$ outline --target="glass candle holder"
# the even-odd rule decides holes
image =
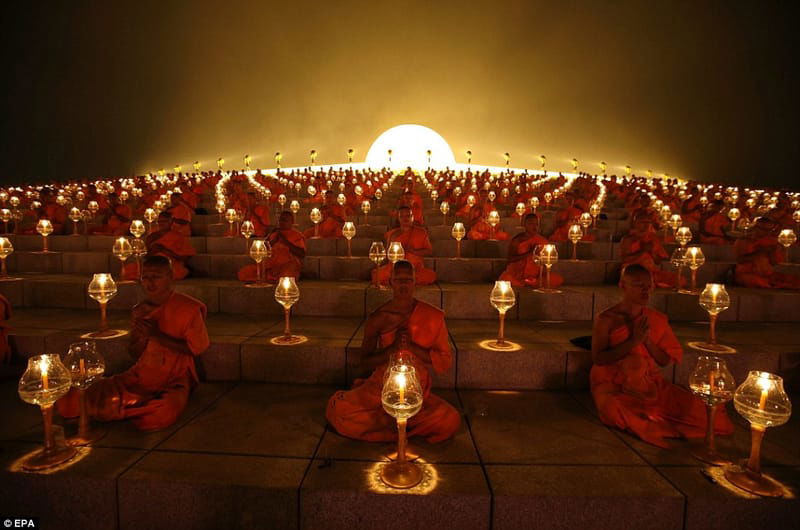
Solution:
[[[729,308],[730,304],[730,297],[724,285],[713,283],[707,283],[699,298],[699,303],[710,315],[709,341],[705,342],[690,342],[689,345],[696,349],[717,353],[735,353],[736,349],[717,343],[716,324],[719,314]]]
[[[47,219],[40,219],[37,224],[36,229],[38,233],[42,236],[43,245],[42,252],[45,253],[49,252],[48,245],[48,237],[53,231],[53,227],[51,221]]]
[[[601,209],[600,204],[596,203],[592,203],[589,210],[589,213],[592,219],[592,227],[596,229],[596,221],[600,213]]]
[[[489,240],[494,241],[496,240],[496,227],[500,222],[500,218],[499,214],[496,210],[492,210],[487,216],[487,222],[490,226],[490,235]]]
[[[375,264],[375,271],[379,267],[381,262],[386,258],[386,250],[382,242],[373,242],[370,247],[369,252],[369,257],[371,261]],[[373,283],[373,286],[378,287],[377,283]],[[375,273],[372,277],[376,277]]]
[[[524,226],[524,216],[526,211],[526,207],[524,203],[519,201],[516,205],[515,210],[516,215],[519,217],[520,226]]]
[[[320,210],[316,207],[311,209],[309,216],[310,219],[314,225],[314,234],[312,239],[318,239],[320,238],[318,230],[318,226],[322,219],[322,215]]]
[[[579,241],[583,238],[583,231],[580,225],[574,224],[569,227],[568,233],[568,238],[572,243],[572,254],[571,261],[577,261],[577,245]]]
[[[71,374],[72,386],[78,393],[80,415],[77,434],[67,439],[67,445],[78,446],[90,445],[105,436],[107,430],[91,426],[86,396],[87,389],[97,380],[102,377],[105,371],[105,363],[103,358],[97,351],[95,342],[83,341],[71,344],[68,352],[62,361]]]
[[[14,251],[14,247],[10,240],[6,237],[0,237],[0,280],[7,281],[13,279],[9,277],[7,269],[7,264],[6,260]]]
[[[404,259],[405,253],[402,244],[396,241],[395,242],[391,242],[387,251],[387,257],[389,261],[393,264],[400,260]]]
[[[300,202],[297,200],[291,200],[289,208],[293,216],[293,225],[297,227],[297,221],[296,216],[300,209]]]
[[[396,460],[383,466],[380,476],[382,481],[388,486],[400,489],[407,489],[415,486],[420,483],[423,477],[423,471],[417,464],[408,461],[406,454],[407,436],[406,431],[407,421],[421,410],[423,402],[423,392],[415,371],[414,367],[407,364],[397,364],[389,367],[381,394],[381,399],[384,410],[397,421],[398,433],[398,447]]]
[[[104,339],[117,334],[108,328],[107,315],[107,304],[117,293],[117,286],[111,275],[106,273],[96,273],[93,277],[87,288],[89,297],[93,299],[99,303],[101,315],[100,330],[89,334],[86,338],[91,338]]]
[[[71,235],[75,236],[79,236],[78,224],[82,219],[82,215],[80,209],[76,207],[72,207],[69,212],[69,218],[73,223],[73,229]]]
[[[361,204],[361,210],[363,214],[362,225],[365,226],[369,226],[368,221],[368,215],[371,209],[371,204],[369,200],[364,200]]]
[[[789,251],[791,246],[797,241],[797,237],[794,231],[790,229],[782,229],[778,236],[778,242],[784,247],[785,251],[785,262],[790,262],[790,258]]]
[[[714,429],[715,417],[720,405],[732,399],[735,388],[734,378],[730,372],[725,361],[718,357],[712,356],[699,356],[698,362],[689,378],[689,389],[707,405],[707,427],[704,445],[696,448],[692,452],[693,456],[704,462],[713,465],[728,465],[731,461],[717,452]]]
[[[225,215],[225,220],[228,222],[229,226],[227,237],[235,237],[234,223],[235,224],[238,216],[235,209],[230,208],[226,210]]]
[[[557,293],[561,292],[560,290],[551,288],[550,273],[552,266],[558,262],[558,253],[555,244],[546,244],[541,247],[538,258],[539,263],[545,267],[545,277],[546,275],[545,287],[537,288],[535,291],[543,293]]]
[[[498,311],[499,317],[499,326],[498,337],[496,341],[489,345],[494,349],[511,349],[515,347],[514,344],[506,341],[504,335],[504,323],[506,312],[515,305],[515,293],[509,281],[496,281],[490,295],[490,304]]]
[[[114,242],[112,248],[112,252],[115,257],[120,260],[120,277],[123,277],[124,271],[124,265],[127,260],[134,252],[129,240],[125,237],[119,237]]]
[[[737,389],[734,394],[734,406],[737,412],[751,423],[751,449],[749,459],[741,464],[728,467],[725,472],[725,477],[733,484],[756,495],[777,497],[784,494],[781,485],[761,472],[760,459],[761,445],[767,428],[785,424],[791,416],[791,403],[784,390],[782,377],[767,372],[750,371],[747,378]]]
[[[691,285],[690,289],[681,289],[679,292],[687,294],[691,294],[695,295],[701,293],[697,287],[697,271],[705,262],[705,257],[700,247],[693,246],[687,248],[684,258],[685,258],[685,264],[691,269]]]
[[[450,209],[450,205],[449,204],[446,200],[441,202],[439,209],[443,216],[442,221],[442,226],[446,226],[446,218],[448,213]]]
[[[457,260],[461,259],[461,242],[466,234],[466,230],[464,224],[460,222],[456,222],[453,226],[451,233],[452,237],[456,240],[457,244],[456,253],[456,257],[452,258]]]
[[[351,242],[352,238],[356,235],[356,229],[355,224],[351,221],[347,221],[343,224],[342,231],[342,235],[346,238],[347,244],[347,258],[352,258]]]
[[[728,210],[727,216],[732,223],[732,230],[735,231],[737,230],[737,220],[741,217],[741,213],[739,209],[735,207]]]
[[[74,457],[78,453],[75,449],[62,443],[57,443],[53,429],[53,406],[56,401],[68,393],[71,385],[70,373],[61,361],[57,354],[45,354],[32,357],[28,359],[27,367],[18,384],[18,393],[24,402],[39,406],[42,412],[44,427],[44,448],[26,458],[22,464],[23,469],[34,471],[46,469],[63,463]]]
[[[132,235],[137,239],[146,233],[146,229],[143,221],[137,219],[132,221],[129,230]]]
[[[688,243],[692,240],[693,235],[690,228],[687,226],[680,226],[677,230],[675,236],[676,241],[678,242],[681,248],[685,248]]]
[[[285,345],[294,345],[306,341],[305,337],[294,335],[291,333],[290,320],[290,311],[292,306],[299,300],[300,292],[294,277],[281,277],[278,282],[275,289],[275,299],[284,309],[285,323],[284,334],[271,340],[272,344]]]
[[[271,251],[269,243],[261,239],[254,239],[249,249],[249,256],[255,261],[256,265],[257,279],[255,284],[248,284],[248,286],[261,287],[266,287],[269,285],[264,282],[263,270],[262,263],[271,256]]]

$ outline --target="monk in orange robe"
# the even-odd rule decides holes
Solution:
[[[583,210],[575,206],[575,195],[569,191],[565,196],[565,206],[556,212],[555,221],[556,227],[554,231],[550,236],[551,241],[561,242],[569,240],[568,236],[570,227],[575,224],[579,224],[578,222]],[[583,233],[581,240],[589,242],[594,241],[595,237],[590,231],[582,229]]]
[[[713,201],[708,204],[706,211],[702,215],[699,224],[699,242],[706,244],[712,244],[723,245],[732,243],[732,239],[727,233],[730,229],[732,224],[729,218],[722,212],[725,204],[721,201]]]
[[[539,234],[539,218],[537,214],[526,214],[524,224],[525,232],[516,235],[511,239],[508,252],[508,265],[504,272],[500,275],[499,280],[510,281],[512,286],[519,287],[526,286],[537,288],[545,286],[545,281],[542,275],[544,266],[538,264],[534,252],[537,246],[547,245],[548,240]],[[550,288],[556,288],[563,284],[564,278],[560,275],[551,271],[550,278]]]
[[[342,238],[342,227],[346,219],[346,208],[337,203],[337,196],[330,190],[325,191],[325,203],[321,210],[322,220],[318,225],[316,235],[321,238]],[[315,228],[312,227],[306,230],[303,235],[307,238],[315,237]]]
[[[392,242],[398,242],[402,244],[404,251],[404,258],[415,266],[416,285],[429,285],[436,281],[436,272],[425,267],[423,257],[432,254],[432,246],[426,230],[420,226],[414,225],[412,210],[406,206],[401,206],[398,210],[398,215],[400,226],[386,233],[386,248],[389,249]],[[389,263],[371,271],[373,284],[388,284],[393,264]]]
[[[10,303],[6,297],[0,294],[0,364],[8,364],[11,359],[11,349],[8,341],[8,337],[10,328],[7,321],[11,318],[12,312],[12,308]]]
[[[171,205],[167,211],[171,216],[172,221],[174,225],[174,229],[186,237],[191,237],[191,222],[193,211],[183,199],[181,193],[172,193],[170,197]]]
[[[340,435],[356,439],[374,442],[388,442],[396,440],[396,420],[383,410],[381,399],[384,374],[393,361],[400,360],[414,367],[423,392],[423,405],[419,412],[408,420],[408,436],[420,436],[432,443],[440,442],[453,436],[459,428],[460,416],[454,407],[431,392],[431,368],[441,374],[452,367],[452,356],[443,311],[414,298],[414,266],[404,259],[394,264],[391,280],[393,298],[370,315],[366,323],[361,349],[361,366],[369,377],[355,380],[350,391],[337,391],[329,400],[326,412],[327,420]]]
[[[484,217],[482,208],[477,204],[472,207],[470,211],[469,230],[467,235],[467,239],[472,240],[492,240],[505,241],[510,239],[510,235],[499,227],[499,225],[493,228]]]
[[[91,416],[101,421],[129,419],[141,430],[152,431],[163,429],[173,424],[186,407],[192,389],[199,382],[195,367],[195,357],[207,349],[210,343],[205,324],[206,306],[201,302],[174,290],[170,262],[163,256],[148,256],[143,264],[142,285],[146,300],[134,307],[129,351],[137,363],[126,372],[98,381],[87,390],[88,411]],[[67,418],[79,415],[77,394],[74,389],[57,403],[59,413]]]
[[[293,228],[293,213],[284,210],[279,217],[279,227],[273,230],[266,239],[271,247],[271,257],[261,262],[262,272],[261,280],[270,283],[274,283],[280,278],[286,276],[296,278],[300,276],[305,255],[305,239],[302,233]],[[250,282],[258,281],[258,271],[256,263],[243,267],[238,273],[239,281]]]
[[[781,227],[772,221],[765,218],[758,218],[750,231],[747,238],[738,240],[735,245],[737,260],[734,276],[736,284],[744,287],[759,288],[800,289],[800,276],[779,272],[774,269],[774,265],[785,261],[785,250],[778,242],[773,232]]]
[[[169,213],[163,211],[157,219],[159,229],[146,236],[145,241],[148,251],[148,256],[164,256],[170,259],[172,263],[172,279],[179,280],[186,278],[189,274],[189,270],[186,264],[191,256],[195,255],[196,251],[192,245],[190,239],[182,233],[182,227],[173,222]],[[138,272],[136,264],[130,264],[123,266],[123,278],[127,280],[138,280]]]
[[[642,266],[652,274],[656,286],[660,288],[670,288],[676,286],[677,276],[674,272],[661,270],[659,264],[669,257],[652,225],[651,217],[647,215],[641,215],[633,220],[634,225],[628,235],[624,237],[621,243],[621,249],[623,268],[635,264]]]
[[[593,365],[590,375],[591,392],[600,418],[603,423],[632,433],[649,443],[663,448],[670,447],[665,438],[703,438],[706,428],[706,408],[703,402],[687,390],[666,381],[658,367],[680,362],[683,351],[668,322],[666,315],[647,307],[653,287],[650,271],[639,265],[631,265],[624,270],[620,283],[623,294],[622,301],[599,314],[595,321],[592,336],[592,353]],[[732,434],[733,426],[722,406],[715,417],[715,431],[721,434]]]

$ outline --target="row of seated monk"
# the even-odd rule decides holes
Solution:
[[[785,261],[784,248],[779,244],[775,233],[778,227],[769,218],[758,218],[746,237],[738,239],[735,248],[738,260],[733,274],[737,285],[758,288],[800,288],[800,277],[776,270],[776,265]],[[285,211],[280,216],[278,226],[265,235],[271,249],[271,256],[260,263],[245,266],[238,272],[238,278],[243,282],[264,281],[273,282],[284,276],[300,278],[306,251],[306,235],[293,227],[293,215]],[[655,284],[659,288],[678,287],[678,277],[675,272],[662,270],[661,263],[671,258],[664,248],[662,236],[654,228],[651,215],[639,215],[634,218],[630,232],[621,241],[621,260],[623,267],[635,264],[641,265],[653,275]],[[510,281],[514,287],[542,287],[542,266],[538,258],[538,249],[553,240],[539,234],[539,216],[529,213],[524,219],[524,231],[511,238],[508,247],[508,264],[498,279]],[[431,255],[433,247],[425,227],[415,224],[411,207],[402,206],[397,210],[400,226],[387,232],[385,237],[386,249],[393,242],[402,243],[405,259],[414,265],[418,285],[428,285],[436,282],[436,272],[425,266],[424,258]],[[146,242],[149,254],[166,256],[172,260],[175,279],[184,279],[189,273],[188,261],[196,252],[189,238],[182,230],[182,225],[175,225],[167,211],[158,217],[158,229],[147,236]],[[387,285],[392,264],[386,263],[372,271],[372,282]],[[140,272],[134,263],[123,268],[123,279],[137,279]],[[549,279],[551,287],[555,288],[564,283],[566,278],[552,271]]]
[[[654,287],[651,273],[639,264],[626,267],[620,283],[621,301],[597,315],[592,332],[591,391],[600,419],[609,426],[630,432],[655,446],[668,447],[668,438],[695,438],[704,436],[706,421],[705,405],[687,390],[664,380],[660,368],[681,361],[683,351],[664,314],[647,307]],[[380,442],[396,439],[395,420],[385,413],[380,400],[385,371],[397,361],[413,366],[421,384],[424,402],[420,411],[408,421],[408,433],[434,443],[451,438],[459,429],[462,417],[455,407],[431,391],[431,372],[442,374],[452,369],[453,359],[444,311],[415,298],[416,266],[402,259],[391,266],[389,283],[393,297],[368,317],[359,354],[360,375],[350,389],[336,391],[327,402],[326,418],[337,433],[353,439]],[[175,291],[172,264],[164,256],[149,256],[144,259],[141,283],[144,300],[133,308],[128,350],[135,363],[125,372],[99,380],[87,390],[89,415],[100,421],[129,420],[144,432],[163,429],[173,424],[185,409],[194,388],[200,383],[194,362],[211,344],[205,322],[206,308],[202,302]],[[79,415],[78,397],[74,390],[56,403],[56,409],[65,419]],[[722,408],[716,416],[716,432],[730,435],[734,427]],[[11,306],[4,298],[0,302],[0,323],[11,315]],[[7,361],[10,355],[5,334],[1,336],[0,361]]]

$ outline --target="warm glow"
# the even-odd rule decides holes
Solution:
[[[405,168],[409,166],[413,168],[424,168],[429,166],[434,169],[454,168],[456,163],[453,152],[444,138],[431,129],[420,125],[407,124],[394,127],[384,132],[374,142],[366,155],[366,166],[374,168],[389,167],[396,170]],[[393,154],[387,155],[390,149]],[[430,150],[430,157],[426,154]]]

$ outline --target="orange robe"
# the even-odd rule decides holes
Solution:
[[[546,278],[542,266],[536,263],[531,252],[538,245],[543,245],[548,243],[549,240],[538,234],[520,243],[517,248],[519,254],[527,254],[525,258],[510,262],[507,266],[504,272],[500,275],[499,280],[508,281],[515,287],[521,287],[528,286],[534,288],[544,287],[546,284]],[[563,284],[564,278],[559,274],[550,271],[550,288],[557,288]]]
[[[299,278],[303,263],[301,259],[292,253],[287,245],[279,238],[277,233],[273,231],[268,239],[272,249],[272,254],[270,258],[262,261],[262,280],[268,283],[275,283],[283,276]],[[258,278],[257,264],[253,263],[242,268],[238,273],[238,280],[246,282],[255,282]],[[305,239],[302,233],[294,229],[280,231],[292,244],[305,249]]]
[[[764,249],[760,253],[747,262],[739,261],[735,268],[734,278],[737,285],[754,288],[800,289],[800,277],[791,274],[781,273],[774,270],[772,262],[780,262],[784,260],[784,251],[771,236],[755,240],[741,239],[737,241],[735,248],[740,261],[743,255],[751,254],[760,248]]]
[[[660,447],[669,447],[665,439],[678,437],[701,438],[706,434],[706,411],[703,402],[687,390],[668,382],[664,379],[658,366],[644,345],[640,343],[625,357],[610,365],[593,365],[590,375],[591,392],[601,421],[608,425],[631,432],[645,441]],[[683,351],[668,322],[666,315],[646,307],[643,313],[648,317],[650,339],[667,353],[675,364],[681,361]],[[715,431],[721,434],[732,434],[733,426],[722,407],[715,417]],[[609,346],[614,346],[627,340],[630,335],[629,325],[624,325],[611,331]]]
[[[155,321],[162,332],[173,338],[186,341],[193,356],[173,351],[154,339],[149,339],[141,356],[133,367],[124,373],[100,380],[87,389],[87,403],[90,416],[102,421],[129,419],[141,430],[150,431],[163,429],[173,424],[184,410],[193,386],[198,382],[194,357],[206,350],[210,343],[205,324],[206,306],[201,302],[181,293],[173,292],[166,302],[152,310],[146,317]],[[79,413],[77,394],[74,390],[57,403],[59,413],[65,417],[76,417]]]
[[[625,237],[630,241],[630,252],[633,254],[639,252],[644,244],[651,243],[651,248],[650,252],[645,252],[635,257],[622,256],[623,267],[628,265],[635,264],[641,265],[651,272],[656,287],[663,288],[668,288],[675,287],[677,282],[677,276],[674,272],[661,270],[656,262],[656,258],[665,259],[669,257],[662,245],[655,232],[649,232],[643,236],[638,236],[630,235]]]
[[[174,224],[172,228],[162,233],[155,232],[146,237],[146,243],[148,250],[148,255],[158,255],[168,257],[172,263],[173,279],[178,280],[186,278],[190,272],[185,263],[190,257],[196,255],[196,251],[187,236],[182,234]],[[136,263],[124,265],[122,277],[126,280],[138,280],[140,271]]]
[[[8,339],[10,328],[7,322],[11,317],[12,313],[11,304],[5,296],[0,295],[0,364],[2,364],[10,362],[11,356],[11,351]]]
[[[503,241],[510,239],[509,234],[501,229],[499,225],[493,229],[489,223],[485,219],[480,219],[473,224],[467,235],[467,239],[472,240],[489,240],[493,238],[494,240]]]
[[[409,251],[410,248],[419,249],[433,249],[425,229],[416,225],[411,227],[407,232],[403,232],[401,228],[396,228],[389,231],[386,236],[386,248],[389,249],[391,243],[396,241],[402,244],[404,251],[404,259],[410,262],[414,265],[416,282],[417,285],[429,285],[436,281],[436,273],[431,269],[426,268],[424,264],[424,258]],[[390,278],[393,265],[392,263],[388,263],[372,271],[372,279],[375,284],[388,284]]]
[[[192,211],[185,205],[180,203],[168,209],[168,211],[172,217],[173,225],[178,232],[187,237],[191,237],[191,225]]]
[[[318,224],[317,232],[317,236],[321,238],[339,238],[343,237],[342,232],[342,227],[346,218],[346,211],[344,207],[337,204],[333,205],[324,206],[321,211],[323,217],[322,221]],[[315,230],[313,227],[304,231],[304,236],[310,238],[315,236]]]
[[[388,362],[376,368],[368,379],[356,379],[350,391],[337,391],[329,400],[325,417],[339,434],[355,439],[374,442],[387,442],[396,440],[396,420],[384,411],[381,400],[384,374],[388,367]],[[423,392],[423,405],[419,412],[408,420],[407,425],[409,436],[423,436],[428,442],[435,443],[451,438],[459,428],[460,416],[454,407],[431,392],[431,376],[427,367],[415,357],[411,363],[414,367]],[[433,368],[438,373],[445,373],[452,365],[452,356],[443,311],[417,299],[416,305],[408,320],[408,328],[411,341],[429,350]],[[381,348],[394,343],[396,329],[381,334],[380,341]]]
[[[574,224],[578,224],[578,219],[583,212],[579,209],[572,206],[558,211],[556,215],[556,229],[550,236],[550,241],[561,242],[570,240],[568,236],[570,227]],[[585,241],[589,242],[595,240],[595,235],[586,229],[580,241]]]
[[[706,218],[700,220],[700,227],[699,239],[700,243],[709,244],[717,244],[724,245],[732,243],[724,237],[723,227],[730,227],[731,223],[727,217],[721,213],[718,212]]]

